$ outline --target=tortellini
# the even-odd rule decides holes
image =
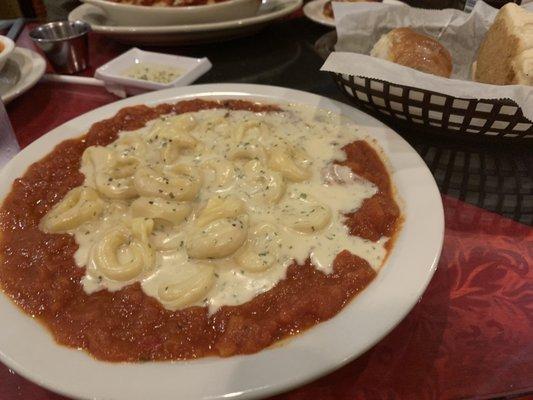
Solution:
[[[202,229],[196,229],[192,231],[188,238],[187,249],[189,255],[194,258],[203,259],[208,259],[223,258],[232,254],[243,244],[246,239],[247,233],[247,222],[246,218],[236,218],[234,219],[220,219],[215,221]]]
[[[225,111],[221,110],[215,110],[220,112],[210,117],[207,117],[198,123],[197,128],[197,132],[214,132],[218,136],[222,136],[226,138],[231,138],[234,131],[233,126],[226,117]]]
[[[277,204],[283,195],[284,195],[286,186],[282,174],[276,171],[269,170],[259,160],[251,160],[243,167],[247,178],[245,182],[248,195],[252,198],[257,199],[267,204]]]
[[[213,175],[211,181],[212,188],[216,191],[225,190],[232,186],[235,182],[236,178],[236,174],[234,164],[226,160],[211,160],[205,163],[204,168],[209,171],[212,171]]]
[[[274,170],[279,172],[287,179],[294,182],[300,182],[308,179],[311,177],[311,173],[308,167],[310,160],[309,156],[302,150],[288,146],[279,146],[269,151],[268,166]]]
[[[177,161],[179,157],[180,153],[183,149],[190,149],[196,146],[198,141],[192,136],[188,134],[180,134],[172,138],[163,144],[163,149],[162,153],[164,164],[171,164]]]
[[[162,157],[164,164],[170,164],[175,163],[179,158],[180,153],[184,150],[193,148],[200,142],[190,133],[197,124],[194,118],[188,114],[175,116],[167,117],[154,123],[148,137],[148,142],[156,142],[160,144]]]
[[[262,223],[251,230],[247,242],[238,252],[235,257],[238,264],[245,270],[252,272],[261,272],[266,270],[272,266],[278,259],[280,244],[281,239],[277,230],[273,225],[266,223]]]
[[[164,118],[154,123],[149,133],[149,140],[160,139],[173,139],[181,135],[189,133],[197,124],[195,118],[189,114],[180,114],[182,115],[164,117]]]
[[[189,234],[187,244],[187,252],[191,257],[201,259],[210,259],[227,257],[240,248],[246,239],[247,235],[247,217],[245,214],[245,207],[243,202],[233,197],[223,198],[216,197],[209,200],[205,208],[202,210]]]
[[[142,221],[134,221],[132,229],[124,226],[112,229],[103,235],[101,239],[94,245],[92,258],[98,272],[104,275],[106,278],[117,281],[128,281],[137,277],[144,271],[152,268],[154,263],[154,253],[147,242],[147,238],[153,226],[153,221],[148,219],[142,219]]]
[[[162,221],[155,225],[150,237],[150,243],[155,249],[165,251],[182,249],[184,246],[184,233],[181,229],[170,223]]]
[[[215,270],[213,266],[206,264],[197,264],[193,265],[184,265],[179,274],[170,281],[159,286],[158,292],[158,296],[167,308],[174,310],[194,304],[203,298],[212,287],[215,281]]]
[[[145,217],[155,219],[159,219],[167,221],[173,224],[178,224],[184,221],[184,219],[192,212],[192,205],[185,203],[181,203],[156,197],[140,197],[132,202],[131,207],[132,215],[136,217]]]
[[[117,199],[131,198],[136,196],[137,192],[133,183],[133,176],[139,164],[139,159],[129,155],[119,155],[109,148],[103,147],[90,147],[83,153],[84,161],[91,166],[94,178],[94,183],[99,192],[105,196],[110,198]]]
[[[225,218],[235,218],[245,212],[246,208],[243,201],[233,196],[226,197],[215,197],[210,199],[205,207],[201,212],[196,220],[196,224],[200,227],[204,227],[215,220]]]
[[[159,197],[176,200],[185,201],[193,200],[197,195],[201,187],[202,181],[201,176],[197,168],[180,164],[176,164],[159,170],[147,166],[138,168],[134,176],[134,184],[135,188],[140,195],[148,197]]]
[[[265,150],[261,145],[247,142],[242,144],[240,143],[236,146],[229,152],[228,157],[230,160],[249,159],[257,159],[264,160],[266,156]]]
[[[147,151],[147,146],[146,141],[139,137],[135,135],[129,134],[124,134],[112,145],[112,149],[118,154],[122,156],[129,156],[138,158],[140,160],[146,155]]]
[[[256,140],[260,142],[264,140],[267,136],[271,134],[272,128],[269,124],[260,120],[256,120],[247,122],[238,127],[234,135],[234,141],[246,143],[252,140]]]
[[[132,218],[130,223],[130,227],[133,237],[138,239],[144,244],[148,244],[149,237],[152,232],[154,228],[154,223],[153,219],[140,217],[138,218]]]
[[[282,220],[285,225],[299,232],[308,234],[320,231],[330,223],[331,219],[331,210],[326,206],[313,199],[309,199],[307,196],[289,199],[281,205],[281,210]]]
[[[103,209],[104,204],[96,191],[90,187],[80,186],[69,191],[64,198],[47,213],[40,222],[40,226],[43,231],[53,233],[65,232],[76,228],[88,221],[99,216]]]

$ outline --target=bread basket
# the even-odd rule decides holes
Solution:
[[[315,49],[326,60],[321,69],[330,73],[342,92],[348,96],[356,106],[402,128],[427,134],[442,134],[456,137],[499,141],[503,140],[520,141],[533,139],[533,88],[515,85],[492,85],[471,81],[472,63],[476,60],[477,52],[496,15],[498,10],[479,0],[470,14],[455,9],[431,10],[398,5],[371,6],[358,3],[334,3],[336,23],[336,34],[326,34],[316,42]],[[370,56],[373,46],[393,28],[409,27],[418,32],[437,39],[449,52],[453,61],[453,72],[449,79],[429,74]]]
[[[533,139],[533,123],[525,118],[519,106],[511,100],[503,99],[464,99],[426,90],[392,83],[371,78],[334,73],[330,73],[342,92],[349,97],[358,108],[388,117],[404,127],[414,128],[441,134],[469,136],[473,138],[515,140]]]

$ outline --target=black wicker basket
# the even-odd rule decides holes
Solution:
[[[391,118],[403,125],[422,128],[439,134],[469,136],[473,138],[487,138],[513,140],[533,139],[533,123],[525,118],[520,107],[512,101],[507,99],[464,99],[422,89],[395,84],[388,82],[370,78],[334,73],[330,73],[338,86],[355,104],[358,108]]]

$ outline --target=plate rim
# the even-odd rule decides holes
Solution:
[[[17,54],[21,56],[31,64],[31,69],[29,74],[23,75],[21,70],[21,76],[14,86],[13,86],[5,93],[1,96],[1,100],[6,104],[25,93],[35,85],[41,78],[44,74],[46,69],[46,63],[42,56],[41,56],[36,52],[27,48],[16,46],[8,59],[16,63],[20,71],[21,65],[14,60],[13,56],[17,55]]]
[[[312,0],[304,5],[303,10],[304,15],[310,20],[319,24],[327,27],[336,28],[335,19],[331,19],[324,16],[322,12],[322,8],[325,3],[330,0]],[[406,4],[399,0],[384,0],[380,3],[367,3],[371,6],[378,7],[383,5]]]
[[[287,15],[301,7],[304,0],[278,0],[284,7],[280,9],[269,13],[236,20],[225,21],[213,23],[191,24],[185,25],[152,26],[138,27],[97,25],[83,19],[88,9],[95,8],[99,8],[91,4],[84,3],[72,10],[67,17],[70,22],[78,19],[90,24],[93,31],[98,33],[117,34],[121,35],[179,33],[200,33],[221,31],[252,26],[278,19]]]
[[[424,205],[434,212],[422,221],[412,221],[418,225],[427,224],[435,237],[430,246],[425,246],[419,251],[430,255],[424,255],[423,277],[416,277],[416,288],[407,294],[407,298],[390,305],[393,310],[402,302],[404,306],[393,312],[394,318],[386,324],[385,328],[369,324],[370,339],[363,340],[358,337],[347,338],[345,332],[335,332],[338,336],[336,341],[347,340],[364,343],[355,353],[341,350],[342,358],[337,355],[320,354],[321,367],[302,377],[252,387],[237,391],[230,381],[220,394],[206,393],[210,385],[198,381],[200,386],[195,393],[198,398],[206,399],[239,398],[255,398],[275,394],[303,384],[342,366],[362,354],[386,335],[406,316],[424,292],[436,269],[442,248],[444,236],[444,215],[441,197],[434,179],[422,159],[403,138],[374,118],[350,106],[322,96],[296,90],[272,86],[241,84],[207,84],[165,90],[137,96],[111,103],[81,115],[57,127],[30,144],[0,171],[0,202],[11,189],[11,176],[20,176],[20,171],[50,152],[49,148],[69,137],[78,137],[86,131],[86,126],[115,114],[121,108],[136,104],[153,104],[199,97],[236,97],[276,101],[280,103],[314,104],[346,115],[353,120],[357,118],[372,124],[380,136],[379,145],[383,147],[385,143],[408,151],[405,169],[391,171],[397,184],[400,177],[402,182],[408,178],[403,176],[414,170],[416,179],[422,179],[427,186],[425,194],[431,201]],[[54,343],[49,333],[15,306],[3,293],[0,297],[0,316],[12,313],[16,318],[20,329],[31,329],[40,339],[34,343],[49,343],[53,349],[54,360],[47,363],[68,359],[75,367],[85,364],[117,374],[131,377],[142,371],[154,368],[167,377],[180,375],[175,371],[186,372],[193,368],[208,371],[202,378],[207,382],[216,381],[215,373],[224,371],[228,368],[260,363],[262,367],[269,367],[269,362],[274,364],[283,356],[290,365],[291,360],[284,356],[282,349],[304,351],[307,358],[309,339],[326,333],[341,321],[346,320],[352,312],[362,306],[369,307],[368,298],[373,299],[369,287],[332,319],[322,323],[293,338],[282,347],[273,347],[252,355],[226,358],[209,358],[173,363],[111,364],[94,360],[83,352],[65,348]],[[47,378],[32,365],[31,370],[10,357],[3,349],[13,328],[11,326],[4,331],[0,330],[0,360],[26,378],[57,393],[81,399],[142,399],[137,392],[124,392],[123,386],[107,382],[113,394],[94,392],[81,392],[78,385],[50,382],[50,370]],[[399,266],[394,269],[388,265],[397,262],[397,249],[402,243],[412,220],[408,205],[404,205],[404,226],[387,262],[372,283],[372,287],[394,275]],[[239,372],[245,378],[252,379],[255,372],[245,368]],[[176,398],[175,394],[165,392],[159,398]],[[62,373],[69,374],[68,366],[63,366]],[[375,138],[378,134],[370,132],[370,136]],[[273,364],[271,371],[279,372]],[[380,334],[373,336],[372,329]],[[404,288],[398,289],[403,296]],[[24,157],[31,160],[24,163]],[[397,162],[389,158],[392,163]]]
[[[335,28],[335,20],[328,18],[323,15],[321,11],[323,6],[328,0],[312,0],[305,4],[303,8],[303,12],[306,17],[312,21],[321,25],[333,28]],[[320,10],[320,17],[314,12]]]

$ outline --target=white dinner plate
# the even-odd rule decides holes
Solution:
[[[329,0],[313,0],[305,4],[303,8],[303,12],[306,17],[315,22],[329,27],[335,27],[335,22],[333,18],[328,17],[323,14],[323,10],[324,4]],[[398,0],[383,0],[383,4],[405,4]],[[381,3],[370,3],[373,4],[378,5]]]
[[[84,3],[91,4],[102,9],[107,16],[118,25],[125,26],[154,26],[219,22],[250,17],[256,14],[261,4],[261,0],[234,0],[215,2],[211,4],[193,5],[186,5],[173,7],[156,5],[152,6],[129,4],[126,2],[117,2],[106,0],[83,0]]]
[[[302,6],[302,0],[266,0],[262,4],[257,14],[252,17],[224,22],[183,25],[159,26],[116,26],[108,19],[102,9],[89,4],[83,4],[72,11],[68,17],[70,21],[81,20],[90,24],[93,31],[97,32],[125,43],[140,45],[181,45],[201,43],[244,36],[258,31],[267,25],[293,12]]]
[[[0,95],[2,100],[5,104],[11,101],[25,92],[35,85],[44,74],[46,67],[46,63],[40,55],[33,51],[20,47],[16,47],[11,54],[0,74]]]
[[[254,354],[224,358],[210,357],[192,361],[129,363],[109,363],[96,360],[84,352],[57,345],[45,328],[21,311],[5,296],[0,293],[0,360],[25,377],[49,389],[68,396],[84,399],[126,400],[233,399],[258,398],[284,391],[309,381],[340,367],[369,349],[401,321],[422,295],[436,268],[442,245],[444,229],[443,209],[440,195],[433,177],[423,161],[404,139],[377,120],[347,105],[312,94],[278,87],[238,84],[215,84],[194,86],[164,90],[122,100],[94,110],[60,126],[34,142],[17,155],[0,173],[0,202],[10,190],[13,180],[22,175],[30,164],[46,155],[61,141],[84,134],[93,123],[112,116],[124,107],[139,104],[153,105],[198,97],[213,99],[236,98],[277,104],[296,103],[333,111],[353,120],[381,146],[389,162],[391,177],[396,186],[405,222],[387,261],[370,285],[333,318],[277,345]]]

